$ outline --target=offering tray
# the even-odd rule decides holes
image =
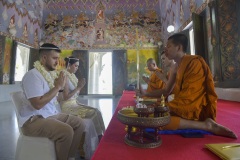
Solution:
[[[154,114],[155,110],[153,106],[149,108],[129,108],[123,109],[119,111],[117,117],[120,122],[126,125],[127,125],[127,133],[125,136],[125,140],[124,138],[125,143],[131,146],[142,148],[154,148],[160,146],[162,142],[160,135],[158,135],[159,128],[166,125],[170,122],[170,116],[169,112],[166,112],[163,117],[155,117]],[[152,128],[156,131],[153,133],[149,133],[145,132],[145,128]],[[136,128],[135,132],[132,128]]]
[[[124,124],[132,126],[141,127],[151,128],[160,127],[167,125],[170,121],[170,114],[167,115],[163,117],[154,117],[154,115],[152,114],[149,115],[149,117],[138,117],[138,114],[135,113],[133,109],[123,109],[119,111],[117,116],[118,120]]]

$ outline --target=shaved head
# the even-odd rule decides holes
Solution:
[[[147,61],[147,63],[156,64],[156,62],[153,58],[149,58]]]

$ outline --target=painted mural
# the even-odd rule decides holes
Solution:
[[[50,42],[59,46],[63,49],[102,48],[134,48],[136,43],[135,32],[135,28],[138,28],[141,33],[140,40],[142,47],[148,48],[152,47],[156,47],[161,39],[161,24],[159,18],[159,11],[158,0],[135,0],[131,1],[127,0],[100,0],[61,0],[57,1],[53,0],[38,0],[34,1],[26,0],[2,0],[0,3],[0,34],[6,36],[35,48],[37,48],[44,42]]]
[[[38,48],[39,40],[40,38],[41,40],[41,22],[43,14],[43,10],[44,4],[42,0],[37,0],[33,1],[27,0],[1,0],[0,3],[0,34],[9,37],[14,40],[16,40],[23,43],[33,47]]]
[[[156,60],[157,64],[158,64],[159,59],[157,55],[158,51],[157,49],[140,49],[139,52],[139,72],[140,82],[143,83],[145,83],[144,82],[141,77],[144,75],[150,75],[150,71],[148,69],[146,65],[147,60],[150,58],[152,58]],[[137,82],[137,50],[135,49],[130,49],[128,50],[127,51],[127,61],[128,79],[128,84],[136,84]]]
[[[80,5],[84,1],[78,1],[74,3],[71,0],[64,2],[51,2],[47,3],[46,12],[44,10],[44,22],[42,42],[48,42],[56,44],[62,48],[66,49],[99,48],[135,48],[136,44],[136,27],[139,31],[139,37],[138,39],[141,47],[146,48],[157,47],[161,39],[161,24],[159,19],[158,6],[158,0],[139,0],[138,3],[132,1],[124,2],[128,0],[108,1],[96,1],[92,2],[86,1],[84,6]]]

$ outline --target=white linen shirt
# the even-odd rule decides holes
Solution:
[[[27,99],[31,99],[30,98],[42,96],[50,90],[49,86],[47,82],[40,72],[36,69],[34,68],[25,74],[22,80],[22,88],[26,99],[23,106],[20,110],[20,114],[19,123],[20,127],[32,116],[37,115],[41,115],[45,118],[49,117],[50,116],[55,115],[59,113],[59,105],[57,102],[57,98],[55,97],[48,103],[42,108],[39,110],[35,109],[30,103]]]

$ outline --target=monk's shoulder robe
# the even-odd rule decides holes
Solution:
[[[155,90],[162,89],[164,86],[165,85],[163,81],[159,78],[158,77],[154,71],[149,78],[149,84],[148,82],[147,92],[151,92]],[[162,72],[162,70],[158,68],[155,70]]]
[[[181,64],[180,64],[176,78],[175,86],[173,92],[174,96],[174,100],[168,103],[167,104],[173,114],[185,119],[196,120],[204,120],[207,118],[211,118],[215,120],[216,116],[216,110],[217,96],[214,89],[214,85],[212,76],[209,68],[203,59],[199,56],[185,55],[182,60]]]

